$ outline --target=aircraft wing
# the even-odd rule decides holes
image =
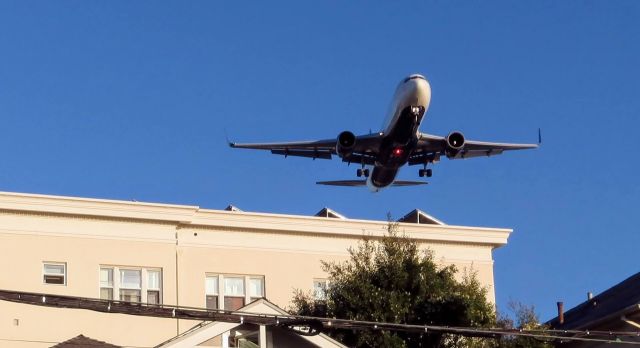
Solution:
[[[337,138],[321,140],[273,143],[241,143],[229,142],[229,146],[233,148],[239,148],[263,150],[269,150],[273,154],[288,156],[308,157],[309,158],[331,159],[332,155],[336,155],[336,148]],[[373,160],[379,149],[382,138],[380,133],[357,136],[352,154],[342,161],[357,163],[363,162],[368,165]]]
[[[346,186],[351,187],[362,186],[366,186],[366,180],[338,180],[334,181],[320,181],[315,183],[321,185],[336,186]],[[408,186],[425,185],[429,183],[420,181],[411,181],[395,180],[390,186]]]
[[[538,148],[538,144],[497,143],[471,140],[465,140],[464,147],[454,155],[446,156],[451,159],[461,159],[477,157],[486,157],[501,154],[506,151]],[[445,155],[447,147],[445,137],[426,134],[421,134],[415,151],[409,159],[409,165],[422,164],[429,161],[439,160],[440,156]]]

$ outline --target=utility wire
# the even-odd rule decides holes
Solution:
[[[292,315],[275,315],[259,314],[239,311],[209,310],[204,308],[137,303],[99,299],[5,290],[0,290],[0,299],[13,302],[50,307],[84,309],[107,313],[114,313],[163,318],[185,319],[239,323],[285,327],[303,335],[314,335],[329,329],[345,329],[371,331],[377,330],[422,333],[450,334],[471,337],[479,337],[500,338],[504,336],[519,336],[550,340],[595,342],[640,345],[640,332],[579,331],[575,330],[532,330],[491,328],[453,327],[430,325],[419,325],[311,317]]]

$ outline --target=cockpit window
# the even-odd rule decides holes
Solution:
[[[419,75],[415,74],[417,75],[411,75],[404,79],[403,83],[405,83],[411,80],[416,79],[420,79],[425,80],[425,78],[423,76]]]

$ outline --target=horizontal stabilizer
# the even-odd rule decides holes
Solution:
[[[366,186],[366,180],[337,180],[335,181],[323,181],[317,182],[315,183],[321,185],[338,186],[346,186],[350,187],[361,186]],[[418,181],[395,181],[389,186],[408,186],[425,185],[429,182]]]

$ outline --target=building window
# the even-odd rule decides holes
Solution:
[[[207,276],[205,281],[206,303],[206,309],[219,309],[218,303],[219,287],[219,279],[217,275],[215,276]]]
[[[315,300],[326,300],[327,291],[328,287],[328,280],[326,279],[314,279],[313,282],[313,296]]]
[[[162,304],[162,273],[160,269],[153,269],[110,266],[100,266],[100,280],[99,284],[100,292],[100,299],[117,300],[128,302],[139,302],[153,304]]]
[[[244,277],[224,277],[224,310],[237,310],[245,305],[245,294]]]
[[[157,270],[147,270],[148,281],[147,282],[147,303],[154,304],[161,304],[160,298],[161,278],[161,272]]]
[[[100,298],[103,299],[113,300],[113,289],[114,285],[113,276],[113,268],[100,268]]]
[[[43,265],[43,281],[45,284],[49,284],[66,285],[66,263],[61,263],[45,262]]]
[[[141,271],[139,270],[120,269],[120,281],[119,298],[121,301],[132,302],[141,302]]]
[[[232,275],[225,275],[220,274],[216,275],[206,275],[205,284],[206,308],[211,309],[237,310],[242,307],[247,303],[264,297],[264,276]]]
[[[264,277],[251,277],[249,280],[249,290],[250,302],[252,302],[256,300],[264,297]]]

